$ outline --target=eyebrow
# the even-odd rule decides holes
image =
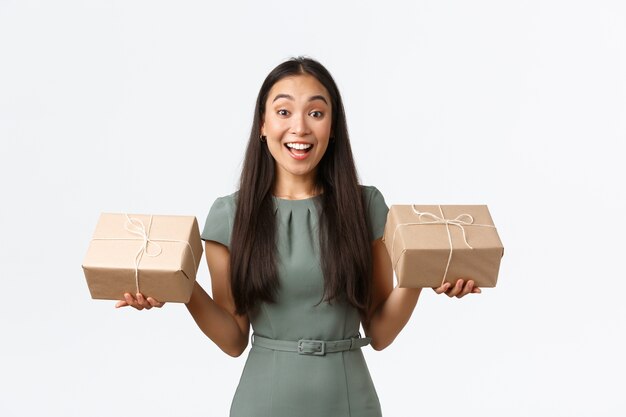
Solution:
[[[279,99],[281,98],[285,98],[294,101],[294,97],[288,94],[281,93],[276,95],[272,102],[274,102]],[[328,103],[325,97],[321,95],[315,95],[310,97],[308,101],[310,102],[318,99],[322,101],[328,105]]]

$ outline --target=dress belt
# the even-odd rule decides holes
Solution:
[[[338,352],[342,351],[355,350],[367,345],[371,342],[371,337],[361,337],[359,333],[356,337],[348,339],[333,341],[329,341],[309,339],[301,339],[297,341],[291,341],[271,339],[253,334],[251,338],[253,346],[257,346],[279,351],[294,352],[304,355],[309,355],[322,356],[328,353]]]

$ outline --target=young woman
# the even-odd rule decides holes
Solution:
[[[234,357],[241,355],[248,345],[250,324],[253,328],[252,345],[231,408],[230,417],[316,417],[381,416],[381,407],[360,347],[370,344],[376,350],[382,350],[392,342],[411,317],[421,289],[394,288],[391,263],[382,239],[388,209],[381,193],[374,187],[359,184],[351,150],[341,96],[329,72],[319,62],[306,58],[295,58],[280,64],[267,76],[258,94],[252,127],[238,191],[215,201],[209,212],[202,235],[212,284],[212,299],[197,282],[187,307],[200,329],[225,352]],[[163,303],[141,294],[128,294],[115,307],[132,306],[140,310],[161,307]],[[446,284],[434,291],[452,297],[481,292],[471,281],[459,279],[454,287]],[[359,334],[362,324],[366,338]]]

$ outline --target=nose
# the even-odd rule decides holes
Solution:
[[[309,129],[306,118],[306,115],[302,114],[297,115],[293,115],[292,120],[291,133],[299,136],[303,136],[309,133]]]

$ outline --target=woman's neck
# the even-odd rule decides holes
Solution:
[[[273,189],[273,195],[280,198],[296,200],[310,198],[319,195],[322,191],[315,181],[315,177],[311,176],[307,178],[293,176],[290,178],[286,178],[283,176],[277,176]]]

